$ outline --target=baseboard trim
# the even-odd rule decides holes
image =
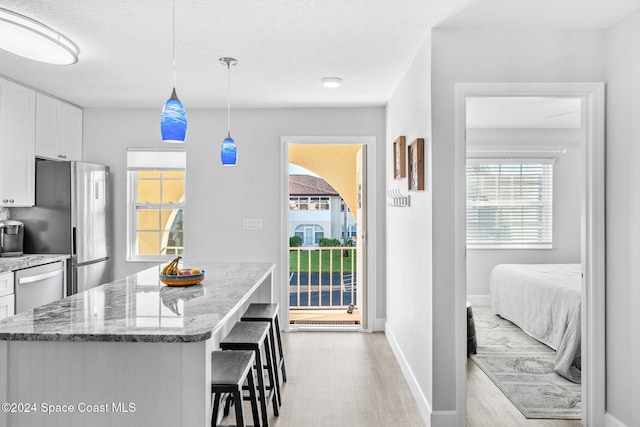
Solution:
[[[416,379],[391,329],[386,322],[384,326],[385,335],[399,364],[401,369],[413,395],[426,427],[431,427],[432,410],[428,401]]]
[[[467,295],[467,299],[472,305],[483,306],[491,306],[491,296],[489,295]]]
[[[605,412],[604,420],[605,422],[605,427],[629,427],[608,412]]]
[[[431,419],[431,427],[457,427],[457,411],[453,410],[445,410],[437,411],[437,410],[432,412]]]

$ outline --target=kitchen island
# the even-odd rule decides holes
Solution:
[[[251,302],[272,302],[273,263],[215,263],[190,261],[187,266],[205,269],[205,279],[201,284],[188,287],[167,287],[158,281],[159,266],[9,318],[0,322],[0,403],[4,403],[0,416],[0,425],[11,427],[34,426],[205,426],[210,424],[210,355]]]

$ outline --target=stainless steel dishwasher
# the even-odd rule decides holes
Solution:
[[[64,296],[64,262],[59,261],[52,263],[15,271],[15,310],[16,314],[22,312],[27,311],[45,304],[62,299]]]

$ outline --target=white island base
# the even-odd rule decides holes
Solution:
[[[87,322],[85,332],[77,330],[77,324],[59,337],[37,332],[38,325],[33,323],[32,340],[18,339],[18,332],[14,332],[11,339],[0,340],[0,403],[5,403],[0,414],[0,425],[10,427],[87,427],[115,426],[120,427],[168,426],[201,427],[210,426],[211,403],[210,382],[211,371],[210,352],[218,348],[219,343],[252,302],[271,302],[273,265],[268,265],[254,279],[253,287],[246,285],[241,296],[222,313],[218,313],[206,339],[200,340],[189,325],[176,326],[183,322],[196,323],[202,320],[190,316],[190,301],[171,300],[180,316],[163,316],[165,305],[158,306],[157,317],[142,301],[151,290],[140,284],[139,276],[131,295],[138,305],[127,307],[129,323],[120,334],[107,334],[103,322]],[[84,301],[78,300],[87,316],[91,316],[90,296],[85,295]],[[207,293],[225,292],[218,282],[205,285]],[[213,295],[212,310],[220,310],[217,304],[222,297]],[[0,335],[10,329],[11,323],[0,323]],[[207,301],[202,297],[195,297],[199,302],[200,310]],[[159,328],[149,328],[149,322],[159,321]],[[229,283],[237,292],[242,285]],[[38,313],[31,313],[32,320],[40,318]],[[128,278],[124,285],[131,287]],[[143,343],[138,340],[157,340]],[[29,333],[23,329],[20,334]]]

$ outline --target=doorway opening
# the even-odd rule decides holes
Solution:
[[[553,159],[547,163],[570,163],[567,150],[557,146],[546,148],[531,146],[510,149],[492,147],[476,148],[472,142],[474,135],[468,133],[468,108],[474,101],[492,98],[504,104],[518,98],[536,98],[544,103],[556,100],[579,103],[580,130],[573,132],[580,136],[580,160],[578,192],[565,197],[578,197],[574,204],[579,204],[580,217],[567,220],[579,223],[579,249],[572,248],[572,255],[558,256],[553,242],[538,241],[541,247],[547,245],[547,260],[540,254],[536,255],[540,260],[525,257],[519,261],[523,264],[569,262],[576,262],[578,270],[580,311],[578,333],[578,352],[581,356],[582,381],[580,386],[582,406],[579,417],[585,425],[601,425],[604,415],[604,114],[604,84],[558,83],[461,83],[456,85],[456,197],[459,208],[456,212],[456,309],[458,320],[456,328],[458,354],[457,365],[458,399],[461,415],[466,417],[466,400],[467,308],[468,294],[479,289],[477,284],[468,285],[467,278],[477,274],[467,267],[472,264],[467,255],[469,231],[476,239],[484,233],[492,234],[477,223],[468,225],[469,209],[475,210],[477,221],[481,210],[492,204],[487,199],[475,204],[468,202],[467,191],[477,189],[467,183],[468,151],[476,151],[475,156],[486,158],[473,162],[474,176],[479,176],[478,165],[485,164],[486,171],[489,164],[500,165],[515,163],[503,157],[516,153],[521,157],[547,157]],[[575,109],[567,114],[548,114],[544,120],[565,120]],[[485,303],[493,304],[493,285],[488,285]],[[514,220],[514,203],[505,210],[510,212],[509,222]],[[508,232],[495,238],[493,244],[513,234]],[[490,216],[497,212],[494,206],[483,211]],[[532,233],[546,241],[543,230]],[[491,138],[493,144],[500,138],[495,133]],[[532,215],[518,215],[528,221]],[[553,226],[553,233],[565,233]],[[493,220],[494,227],[499,221],[497,215]],[[553,203],[563,203],[554,196]],[[537,212],[541,215],[544,208],[540,207]],[[498,231],[505,231],[505,227],[500,226]],[[533,140],[541,141],[540,135]],[[519,242],[512,242],[516,248]],[[548,162],[538,161],[541,165]]]
[[[365,328],[367,284],[366,279],[366,184],[365,176],[366,160],[366,145],[350,143],[300,143],[290,142],[284,146],[287,152],[286,177],[287,194],[285,219],[288,244],[285,262],[288,271],[286,289],[289,324],[289,329],[337,329],[360,330]]]
[[[513,423],[520,419],[518,411],[526,418],[556,419],[558,426],[574,426],[581,417],[580,341],[568,338],[580,336],[581,252],[581,221],[584,132],[581,99],[576,97],[510,96],[480,96],[466,98],[466,159],[467,293],[474,322],[476,345],[470,352],[467,404],[471,407],[479,405],[479,390],[496,387],[515,405],[509,405],[502,396],[495,400],[502,403],[500,411],[513,417]]]

